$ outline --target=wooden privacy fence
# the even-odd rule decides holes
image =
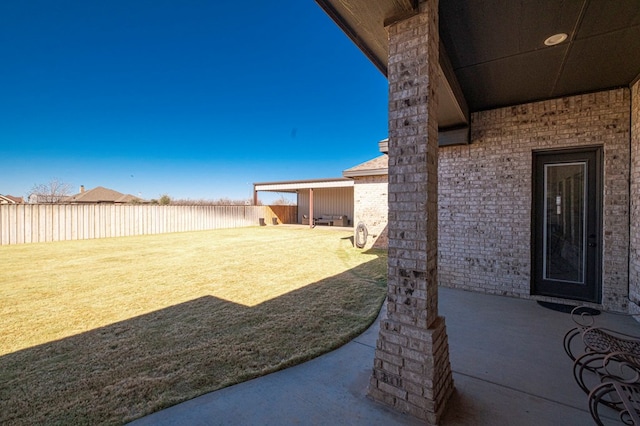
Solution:
[[[46,204],[17,204],[15,205],[0,205],[0,245],[72,240],[128,236],[255,226],[259,225],[262,217],[266,225],[272,225],[275,217],[278,223],[295,223],[297,216],[297,206],[170,206],[91,204],[86,205]]]

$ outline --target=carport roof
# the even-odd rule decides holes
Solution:
[[[254,191],[288,192],[294,193],[298,190],[305,189],[335,188],[342,187],[352,187],[354,183],[352,179],[344,178],[327,178],[323,179],[298,180],[290,181],[268,182],[254,183]]]

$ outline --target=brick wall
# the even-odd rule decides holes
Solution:
[[[630,311],[634,313],[640,313],[640,80],[632,87],[631,104],[632,108],[631,119],[631,176],[630,205],[631,209],[630,234],[629,286],[631,303],[630,304]]]
[[[380,175],[376,176],[358,177],[354,178],[354,226],[357,226],[360,222],[364,223],[367,228],[369,236],[365,248],[375,247],[378,248],[386,248],[388,245],[387,228],[388,204],[388,175]]]
[[[573,147],[602,145],[604,154],[603,237],[603,305],[609,309],[627,311],[628,260],[629,192],[630,91],[625,88],[486,111],[472,114],[471,145],[439,148],[439,283],[444,286],[527,298],[530,293],[531,265],[532,151]]]

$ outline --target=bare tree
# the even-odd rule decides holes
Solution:
[[[233,199],[225,197],[224,198],[214,199],[171,199],[171,205],[183,205],[214,206],[245,206],[252,205],[252,199]]]
[[[28,198],[30,203],[60,203],[67,197],[71,195],[72,185],[64,182],[58,178],[53,178],[48,184],[34,184],[31,190],[31,193]]]
[[[296,205],[296,202],[292,200],[287,198],[283,195],[282,195],[277,199],[275,200],[270,204],[275,205],[280,205],[291,206]]]

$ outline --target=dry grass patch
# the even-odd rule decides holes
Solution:
[[[272,227],[266,227],[109,239],[21,245],[0,247],[3,268],[0,277],[0,424],[120,424],[207,392],[271,372],[311,358],[339,346],[363,331],[374,319],[385,295],[386,257],[384,252],[362,252],[352,248],[349,232]]]

